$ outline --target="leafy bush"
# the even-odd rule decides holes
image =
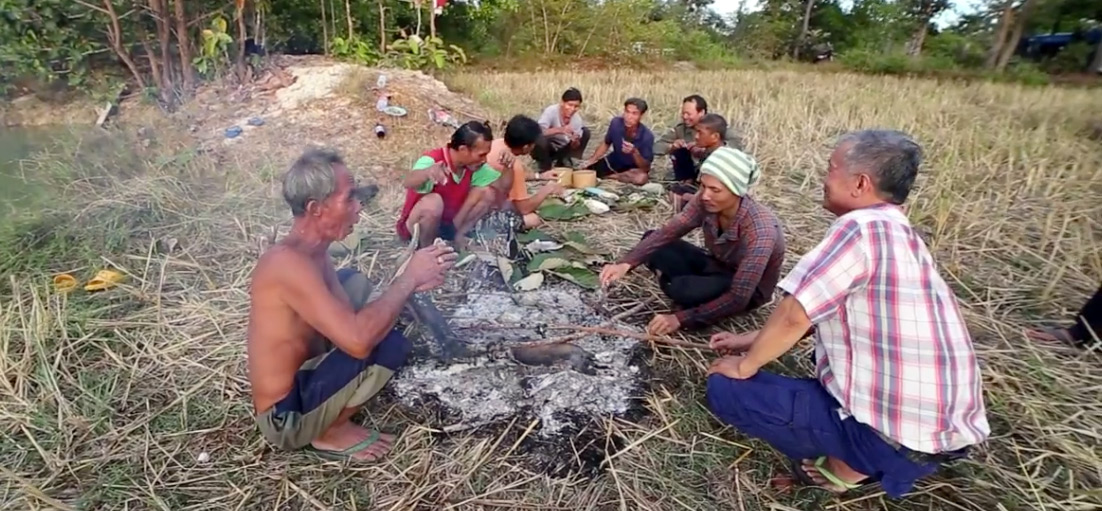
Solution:
[[[406,38],[398,40],[388,46],[387,59],[406,69],[418,69],[425,70],[433,68],[440,70],[444,69],[451,65],[462,65],[467,63],[467,56],[463,49],[453,44],[447,45],[438,37],[422,38],[416,35],[412,35]]]
[[[337,37],[332,40],[330,47],[330,52],[337,58],[348,60],[361,64],[370,66],[378,63],[381,57],[372,44],[368,43],[357,36],[347,39],[341,37]]]

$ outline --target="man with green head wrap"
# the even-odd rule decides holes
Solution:
[[[780,273],[785,251],[784,235],[779,220],[769,208],[751,198],[747,192],[760,176],[760,168],[753,157],[733,147],[719,147],[701,165],[701,189],[683,209],[661,228],[646,233],[640,243],[616,263],[608,265],[601,272],[601,282],[604,287],[622,277],[634,267],[644,264],[654,272],[664,292],[680,309],[672,314],[658,314],[648,325],[648,332],[657,335],[668,334],[682,328],[697,328],[714,324],[729,316],[755,309],[771,301]],[[706,248],[698,247],[680,238],[701,227]]]

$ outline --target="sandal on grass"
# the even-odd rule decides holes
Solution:
[[[380,437],[380,432],[376,430],[371,430],[369,437],[364,440],[345,449],[341,450],[332,450],[320,449],[310,445],[306,447],[307,451],[325,459],[336,461],[352,460],[354,455],[363,451],[377,442]],[[365,461],[376,461],[383,456],[376,456],[375,460],[362,460]]]
[[[807,486],[811,486],[835,493],[843,493],[861,488],[869,484],[868,480],[856,483],[850,483],[843,480],[836,475],[829,471],[826,467],[827,456],[821,456],[815,460],[814,465],[822,476],[830,483],[842,489],[842,492],[826,488],[816,482],[803,470],[801,461],[797,460],[789,460],[789,465],[793,474],[799,482]]]

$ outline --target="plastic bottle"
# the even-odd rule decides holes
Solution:
[[[380,95],[376,103],[376,107],[378,111],[385,111],[389,104],[388,97],[385,95]]]
[[[379,89],[382,89],[386,87],[387,81],[387,76],[384,74],[380,74],[377,80],[377,84],[376,84]]]
[[[385,127],[381,123],[377,123],[374,128],[375,133],[378,138],[381,139],[385,138],[386,134]]]

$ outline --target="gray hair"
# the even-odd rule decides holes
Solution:
[[[310,149],[297,159],[284,176],[282,190],[284,199],[291,209],[294,216],[299,217],[305,215],[307,206],[310,201],[322,202],[336,191],[337,184],[334,166],[344,164],[342,157],[335,151],[324,149]]]
[[[901,205],[905,202],[913,186],[923,158],[922,148],[910,137],[903,132],[892,130],[864,130],[849,133],[840,138],[838,145],[850,144],[842,155],[848,172],[859,169],[869,173],[877,189],[885,199],[894,204]]]

